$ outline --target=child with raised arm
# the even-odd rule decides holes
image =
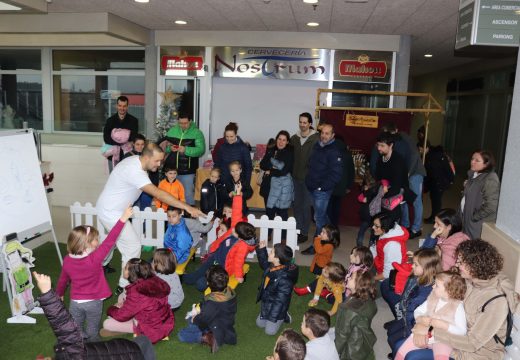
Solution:
[[[82,331],[83,338],[87,341],[97,341],[103,306],[103,300],[113,295],[104,275],[103,261],[114,246],[118,237],[126,222],[133,214],[132,208],[128,207],[112,229],[103,243],[99,245],[99,232],[93,227],[84,225],[75,227],[69,235],[67,242],[68,255],[64,258],[62,270],[58,282],[56,291],[57,295],[63,299],[66,288],[70,283],[70,305],[69,310],[72,316]]]
[[[256,320],[257,327],[264,328],[267,335],[275,335],[283,322],[291,323],[291,318],[288,312],[291,299],[292,291],[294,285],[297,281],[299,272],[297,266],[292,263],[293,257],[293,252],[290,247],[281,243],[276,244],[268,253],[266,246],[266,241],[262,240],[256,250],[259,265],[263,271],[263,275],[257,296],[257,302],[261,303],[260,308],[260,312]]]

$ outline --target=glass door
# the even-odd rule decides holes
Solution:
[[[174,105],[174,110],[175,114],[171,114],[177,121],[178,114],[181,113],[187,114],[198,126],[199,122],[199,100],[200,96],[199,91],[199,79],[194,77],[190,78],[183,77],[181,78],[171,78],[169,77],[164,80],[165,95],[162,100],[164,101],[167,96],[171,97],[166,101],[172,101]]]

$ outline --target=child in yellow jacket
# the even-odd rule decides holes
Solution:
[[[305,287],[301,288],[294,287],[294,290],[297,295],[302,296],[314,292],[314,298],[309,301],[309,306],[313,307],[317,305],[320,297],[325,298],[329,304],[333,304],[332,309],[327,313],[331,316],[335,315],[338,309],[339,304],[341,304],[344,299],[346,270],[343,265],[335,262],[331,262],[323,268],[322,273],[318,278]]]

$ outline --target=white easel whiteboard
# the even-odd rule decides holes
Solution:
[[[52,230],[48,228],[52,221],[46,194],[42,179],[38,157],[32,130],[0,131],[0,238],[8,234],[17,233],[20,241],[39,235],[45,231]]]

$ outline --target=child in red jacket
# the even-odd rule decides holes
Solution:
[[[100,332],[101,336],[112,336],[119,333],[133,333],[139,335],[145,335],[154,343],[155,343],[168,336],[173,329],[174,325],[174,316],[168,303],[168,296],[170,292],[170,288],[167,283],[155,275],[150,264],[142,259],[134,258],[129,260],[125,268],[124,276],[131,283],[125,288],[126,296],[123,303],[119,303],[108,308],[107,313],[110,317],[103,323],[103,328]]]

